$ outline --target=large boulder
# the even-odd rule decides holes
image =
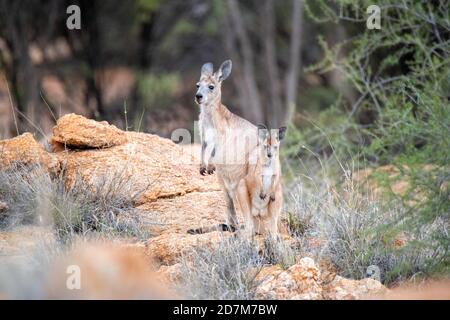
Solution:
[[[66,175],[68,184],[79,180],[89,185],[93,186],[106,177],[110,179],[118,179],[127,181],[132,188],[129,192],[141,194],[137,203],[143,203],[185,195],[194,192],[207,192],[221,190],[215,177],[203,177],[198,174],[197,159],[170,140],[155,135],[133,132],[125,132],[106,124],[100,124],[79,116],[69,115],[63,117],[64,121],[59,121],[53,131],[58,135],[53,137],[52,141],[65,141],[73,147],[67,150],[61,150],[56,154]],[[80,126],[79,133],[75,130],[77,126],[69,121],[70,119]]]
[[[175,264],[182,255],[189,255],[199,248],[213,249],[215,246],[219,246],[223,239],[230,236],[230,233],[225,233],[217,231],[208,233],[195,235],[191,235],[184,233],[170,233],[162,234],[149,240],[146,246],[146,254],[150,257],[157,263],[166,266]]]
[[[168,139],[162,138],[156,135],[134,132],[125,132],[105,123],[100,123],[75,115],[66,115],[58,121],[54,129],[53,146],[56,142],[69,144],[72,148],[56,148],[55,153],[66,177],[67,184],[80,182],[92,188],[106,180],[110,183],[125,181],[124,186],[130,194],[138,194],[134,202],[142,215],[151,234],[156,235],[179,233],[187,237],[187,229],[218,224],[225,221],[225,204],[220,186],[215,176],[201,176],[198,171],[199,160],[195,153],[200,150],[195,146],[181,146]]]
[[[47,283],[46,297],[53,299],[169,299],[180,298],[176,292],[169,290],[159,281],[155,271],[149,263],[147,257],[138,250],[131,250],[127,247],[114,245],[90,245],[76,248],[68,255],[62,258],[51,266]],[[80,290],[67,290],[68,279],[68,273],[73,271],[80,270]],[[68,269],[74,265],[80,269]]]
[[[79,115],[73,114],[68,114],[57,120],[57,124],[53,129],[53,135],[51,141],[52,146],[55,148],[59,145],[64,147],[73,148],[105,148],[123,144],[127,142],[126,133],[111,125],[106,122],[99,122],[91,120]]]
[[[0,141],[0,168],[6,168],[15,165],[34,165],[43,167],[53,172],[58,170],[59,166],[58,160],[56,156],[46,151],[34,138],[32,134],[28,133],[25,133],[14,138]]]

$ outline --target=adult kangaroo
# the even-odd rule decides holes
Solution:
[[[214,74],[213,63],[207,63],[202,66],[200,79],[198,83],[195,98],[196,103],[200,106],[199,125],[201,140],[201,154],[200,175],[211,174],[216,170],[221,185],[224,191],[227,208],[227,225],[220,225],[222,230],[235,231],[238,224],[235,207],[236,193],[239,182],[247,175],[249,163],[256,160],[250,158],[257,145],[257,127],[246,120],[232,113],[221,102],[221,90],[222,82],[230,75],[232,67],[231,59],[224,62]],[[188,231],[190,233],[204,233],[206,229],[202,228]]]

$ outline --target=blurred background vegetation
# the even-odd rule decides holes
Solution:
[[[333,178],[335,188],[347,193],[352,171],[369,168],[378,185],[385,185],[382,206],[370,211],[378,216],[377,221],[365,219],[348,239],[349,233],[328,235],[337,239],[330,248],[335,256],[334,262],[348,275],[361,278],[360,266],[385,262],[390,281],[409,278],[417,274],[449,274],[450,174],[450,2],[446,0],[379,0],[375,2],[381,9],[381,30],[366,28],[367,8],[374,1],[358,0],[261,0],[211,0],[60,1],[0,0],[0,138],[7,138],[29,130],[43,136],[49,134],[56,118],[65,113],[74,112],[113,123],[122,129],[137,130],[168,136],[176,128],[192,128],[199,111],[192,98],[201,65],[209,60],[217,66],[228,57],[233,60],[233,76],[224,84],[223,102],[234,112],[255,123],[265,123],[272,127],[286,124],[290,127],[282,153],[289,193],[306,183],[317,188],[317,179]],[[304,219],[306,213],[327,215],[332,208],[320,201],[308,206],[306,198],[293,197],[301,202],[299,218]],[[68,30],[66,8],[75,3],[81,8],[81,30]],[[387,239],[406,232],[411,240],[399,251],[385,246]],[[340,207],[360,215],[362,208],[342,198]],[[395,209],[399,214],[380,219],[379,208]],[[406,182],[403,192],[392,191],[392,184]],[[352,269],[343,253],[358,261],[358,268]],[[295,220],[295,211],[289,218],[293,225],[304,225]],[[333,222],[334,226],[347,223],[346,218]]]

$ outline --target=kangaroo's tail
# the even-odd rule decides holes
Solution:
[[[189,234],[202,234],[217,231],[225,231],[234,232],[237,230],[236,226],[225,224],[222,223],[222,224],[215,225],[207,227],[203,227],[194,229],[190,229],[186,232]]]

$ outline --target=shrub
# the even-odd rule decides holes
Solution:
[[[301,238],[302,250],[316,255],[318,259],[324,258],[331,261],[337,268],[340,274],[345,277],[360,279],[367,277],[367,271],[370,266],[375,266],[379,268],[382,282],[388,286],[401,281],[432,276],[436,265],[445,265],[442,260],[445,254],[442,247],[430,245],[438,241],[433,238],[438,234],[444,235],[445,225],[442,220],[436,222],[432,225],[425,225],[417,236],[412,230],[405,234],[403,225],[399,222],[405,214],[405,208],[400,204],[394,205],[386,202],[372,194],[370,190],[355,181],[349,170],[345,170],[341,182],[332,183],[324,178],[324,174],[298,179],[290,184],[287,200],[287,208],[299,208],[290,212],[295,221],[307,221],[308,227],[305,232],[299,233],[293,235]],[[318,247],[307,246],[310,239],[318,240],[322,245]]]
[[[344,149],[351,150],[357,149],[351,157],[371,166],[394,164],[399,173],[395,178],[408,184],[407,191],[401,194],[391,192],[379,208],[385,216],[391,208],[398,208],[396,213],[390,220],[375,223],[361,213],[361,219],[351,215],[342,215],[333,219],[337,228],[335,236],[342,239],[341,251],[350,248],[350,243],[338,230],[340,225],[353,225],[358,239],[364,239],[363,245],[351,245],[356,249],[361,247],[371,252],[365,252],[359,249],[350,254],[354,260],[380,260],[375,256],[383,256],[390,271],[394,273],[388,281],[410,276],[418,271],[429,276],[450,274],[449,240],[450,212],[449,164],[450,160],[450,102],[449,98],[450,78],[450,53],[448,9],[450,2],[381,0],[376,3],[381,9],[381,30],[370,30],[366,28],[366,8],[373,3],[365,0],[357,1],[336,0],[331,2],[321,0],[307,1],[306,10],[312,19],[318,22],[345,23],[348,39],[331,47],[325,41],[320,40],[324,50],[324,60],[309,70],[323,72],[336,69],[347,78],[348,83],[360,96],[348,110],[348,117],[363,138],[362,142],[347,140],[354,145]],[[399,252],[386,251],[377,239],[385,234],[397,234],[401,232],[409,234],[411,238]],[[392,184],[392,178],[380,176],[378,182],[388,186]],[[312,151],[323,149],[319,139],[317,145],[307,146]],[[336,145],[333,154],[343,148]],[[311,134],[303,139],[311,142]],[[345,101],[338,108],[345,110]],[[367,207],[370,216],[371,207]]]
[[[185,292],[188,298],[199,299],[216,299],[220,300],[229,299],[254,299],[257,282],[255,279],[263,264],[263,261],[253,243],[241,238],[229,237],[231,238],[222,238],[217,247],[212,249],[208,248],[198,248],[186,253],[181,259],[183,270],[181,282],[181,292]]]
[[[122,177],[122,173],[115,173],[111,177],[99,179],[93,187],[89,188],[78,179],[68,187],[63,173],[56,177],[52,177],[45,169],[38,167],[29,168],[18,165],[10,168],[0,170],[0,199],[7,201],[10,208],[8,212],[0,221],[1,229],[9,228],[22,224],[45,224],[54,226],[55,231],[59,239],[63,241],[70,240],[74,234],[87,235],[92,232],[107,235],[114,235],[141,237],[145,236],[137,212],[133,207],[133,199],[138,195],[131,193],[131,183]]]
[[[151,73],[147,74],[143,74],[138,77],[138,93],[142,101],[146,108],[150,108],[154,110],[159,108],[163,108],[169,106],[174,100],[174,96],[176,92],[180,85],[180,80],[178,74],[156,74]]]

